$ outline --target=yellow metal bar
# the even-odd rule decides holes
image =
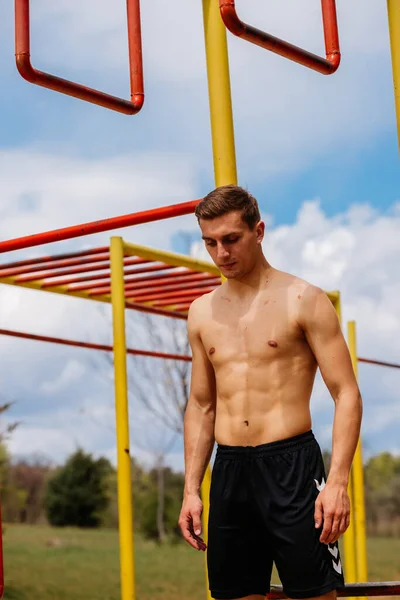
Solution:
[[[395,104],[397,119],[398,142],[400,147],[400,4],[399,0],[387,0],[389,27],[390,41],[392,61],[393,76],[394,84]]]
[[[234,139],[234,130],[232,108],[228,51],[227,46],[226,29],[220,15],[218,0],[203,0],[203,12],[206,56],[210,112],[215,181],[216,187],[224,185],[237,183],[236,157]]]
[[[109,295],[100,295],[92,298],[87,292],[82,291],[76,292],[68,289],[68,286],[61,285],[57,286],[53,286],[50,288],[43,288],[43,280],[39,279],[27,282],[20,281],[14,276],[9,277],[4,277],[0,278],[0,284],[12,285],[17,287],[21,287],[34,290],[77,297],[102,302],[110,303],[111,299]]]
[[[341,315],[340,296],[340,292],[338,291],[332,291],[330,292],[325,292],[328,297],[331,301],[334,306],[336,311],[338,315],[339,320],[341,321]]]
[[[365,503],[364,486],[364,477],[362,453],[362,444],[360,435],[353,462],[353,490],[355,513],[355,540],[357,551],[356,556],[357,582],[364,582],[368,581],[367,553],[366,528]],[[348,341],[354,372],[358,380],[358,366],[356,336],[356,325],[354,321],[348,322]]]
[[[226,29],[220,15],[218,0],[203,0],[203,15],[209,98],[211,129],[215,183],[216,187],[231,184],[237,184],[237,176],[232,105],[230,84],[229,61],[227,44]],[[211,477],[211,468],[209,464],[202,485],[203,511],[203,529],[207,540],[209,505],[209,496]],[[208,587],[207,566],[206,573],[207,599],[212,599]]]
[[[347,582],[352,583],[357,581],[356,545],[355,540],[355,526],[354,495],[353,470],[351,470],[348,488],[348,493],[350,500],[350,525],[343,536],[345,576]],[[342,320],[341,299],[340,292],[331,292],[329,296],[337,313],[340,324],[342,325]],[[353,597],[349,600],[355,600]]]
[[[124,245],[125,255],[137,256],[142,258],[161,262],[179,267],[185,267],[196,271],[210,273],[216,275],[220,275],[220,271],[214,264],[187,256],[167,251],[160,250],[126,242],[124,240]]]
[[[205,541],[208,540],[208,531],[209,509],[209,499],[211,484],[211,469],[209,465],[208,465],[201,487],[201,494],[203,505],[202,523],[203,525],[203,538]]]
[[[114,353],[115,393],[118,471],[117,469],[119,523],[120,557],[121,600],[134,600],[135,596],[133,515],[131,469],[131,463],[129,443],[129,426],[126,351],[125,318],[124,275],[123,259],[124,251],[122,237],[112,237],[110,247],[111,279],[111,291],[113,318]]]

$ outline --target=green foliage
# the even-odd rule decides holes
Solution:
[[[82,450],[78,450],[67,460],[66,464],[55,473],[48,483],[45,500],[45,507],[48,520],[52,525],[57,526],[97,527],[101,524],[104,513],[108,506],[110,500],[107,487],[107,478],[113,470],[108,460],[101,458],[95,461],[90,454],[85,454]]]
[[[383,452],[369,459],[365,467],[365,477],[368,482],[368,486],[372,491],[381,490],[388,485],[395,475],[400,475],[400,457],[395,457],[388,452]]]
[[[371,534],[399,535],[400,529],[400,457],[394,456],[388,452],[384,452],[380,454],[370,458],[365,466],[366,513],[368,528]]]

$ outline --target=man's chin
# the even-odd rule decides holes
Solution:
[[[238,273],[234,271],[230,270],[226,270],[226,271],[221,270],[221,272],[224,278],[227,279],[236,279],[238,275]]]

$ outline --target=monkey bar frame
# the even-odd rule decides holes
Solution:
[[[127,13],[128,35],[130,83],[131,100],[125,100],[62,78],[37,70],[32,66],[30,56],[30,0],[15,0],[15,52],[17,69],[21,76],[29,82],[124,114],[131,115],[138,113],[142,108],[144,101],[144,89],[142,51],[140,11],[140,0],[127,0]]]
[[[214,264],[186,256],[126,242],[120,237],[112,237],[110,246],[52,256],[39,257],[0,264],[0,283],[108,303],[112,303],[114,340],[113,348],[108,346],[0,329],[0,334],[107,351],[114,349],[115,393],[118,470],[118,489],[122,600],[132,600],[135,596],[133,513],[131,490],[131,477],[126,354],[133,354],[178,360],[191,360],[191,358],[165,353],[128,349],[126,344],[125,321],[125,308],[186,320],[191,302],[204,293],[217,288],[221,282],[220,272]],[[210,482],[206,479],[202,488],[204,512],[208,516],[209,504],[208,490]],[[326,293],[340,315],[340,293],[335,291]],[[182,297],[182,281],[187,281],[184,293],[189,295]],[[151,294],[145,293],[149,289],[157,291]]]
[[[235,6],[235,0],[219,0],[220,13],[226,28],[234,35],[279,55],[311,69],[325,75],[333,74],[339,67],[341,57],[340,50],[336,6],[335,0],[321,0],[322,13],[326,58],[321,57],[256,28],[244,22],[238,17]]]

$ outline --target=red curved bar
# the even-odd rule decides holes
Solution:
[[[291,44],[256,28],[241,21],[236,12],[235,5],[235,0],[219,0],[220,13],[223,21],[228,30],[235,35],[263,48],[282,56],[318,72],[324,74],[332,74],[338,69],[341,57],[340,52],[336,7],[335,0],[321,0],[325,43],[326,54],[326,58],[321,57]]]
[[[32,65],[30,59],[30,0],[15,0],[15,44],[17,69],[22,77],[29,82],[116,111],[128,115],[138,114],[144,103],[144,90],[140,16],[140,0],[127,0],[127,9],[128,31],[130,78],[131,100],[125,100],[35,69]]]

